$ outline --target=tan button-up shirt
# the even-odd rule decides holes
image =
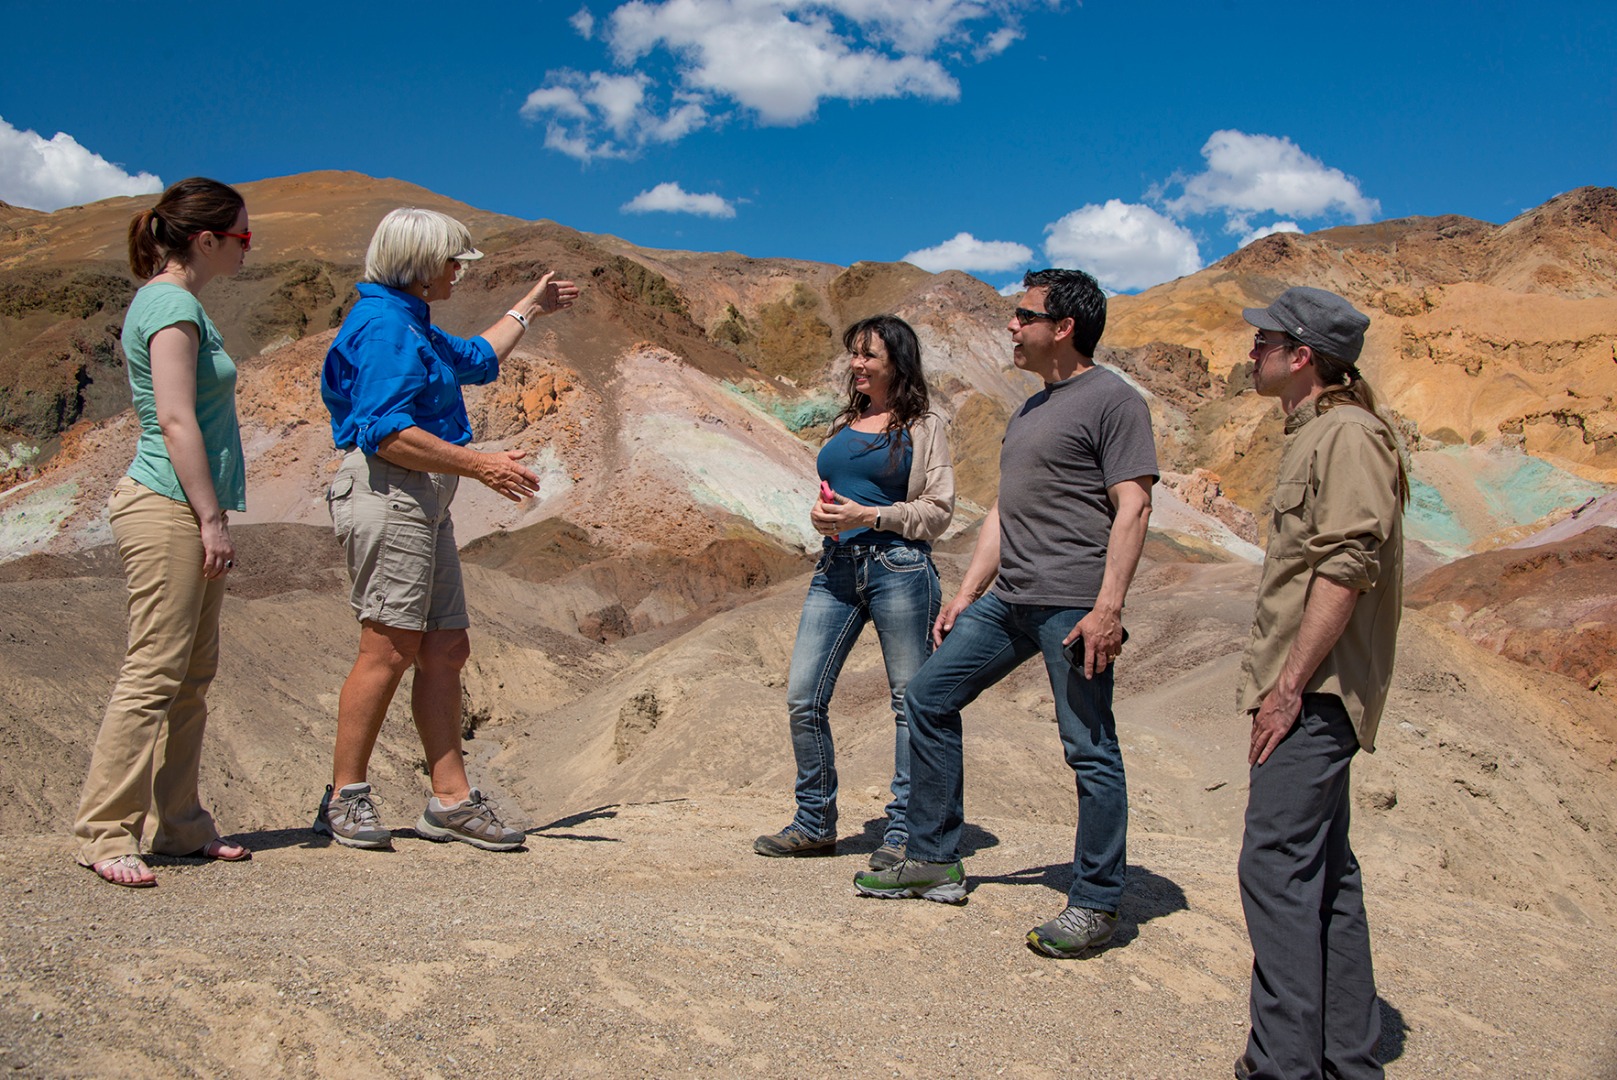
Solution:
[[[1303,688],[1305,693],[1338,694],[1355,724],[1360,745],[1371,751],[1390,683],[1402,603],[1403,544],[1401,507],[1398,490],[1398,451],[1392,436],[1376,416],[1354,405],[1338,406],[1320,414],[1310,401],[1287,417],[1286,440],[1271,508],[1271,526],[1254,621],[1238,694],[1239,708],[1253,712],[1278,679],[1300,624],[1312,581],[1316,574],[1360,593],[1347,628]]]

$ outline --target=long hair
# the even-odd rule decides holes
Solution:
[[[888,422],[882,434],[889,440],[890,461],[897,462],[902,448],[902,434],[929,410],[929,395],[922,366],[920,345],[914,330],[907,322],[891,314],[880,314],[859,321],[846,328],[843,337],[844,348],[850,353],[868,337],[874,336],[884,343],[893,372],[888,395]],[[847,403],[830,424],[828,437],[857,419],[870,404],[870,397],[856,389],[851,369],[847,378]]]
[[[202,177],[193,177],[178,182],[168,188],[154,206],[133,216],[128,227],[128,252],[130,268],[138,279],[149,278],[162,271],[172,257],[188,262],[191,240],[200,232],[230,232],[245,203],[243,197],[229,185]]]
[[[1379,409],[1377,398],[1370,384],[1363,378],[1355,364],[1322,352],[1310,346],[1315,370],[1328,387],[1315,400],[1315,407],[1321,413],[1345,405],[1357,405],[1375,417],[1389,433],[1398,456],[1398,491],[1402,506],[1407,506],[1410,500],[1410,486],[1404,460],[1403,444],[1396,431]]]

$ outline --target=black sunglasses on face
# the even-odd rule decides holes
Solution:
[[[1054,322],[1058,321],[1057,317],[1047,312],[1017,307],[1014,311],[1013,316],[1019,324],[1025,325],[1036,321],[1043,320]]]

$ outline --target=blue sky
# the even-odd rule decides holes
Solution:
[[[910,258],[931,270],[954,266],[1003,286],[1031,265],[1083,265],[1114,289],[1130,292],[1210,264],[1261,232],[1451,212],[1501,222],[1576,185],[1617,183],[1617,4],[1588,2],[1314,4],[1203,0],[1199,3],[1047,0],[543,0],[452,5],[28,3],[0,1],[10,47],[0,71],[0,200],[47,210],[201,174],[238,182],[324,168],[400,178],[485,209],[618,235],[640,245],[848,262]]]

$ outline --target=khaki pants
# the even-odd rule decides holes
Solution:
[[[109,498],[109,517],[127,578],[129,631],[126,655],[95,743],[74,832],[80,843],[79,860],[86,865],[138,851],[148,812],[155,811],[157,825],[149,844],[153,852],[187,855],[219,835],[211,815],[199,804],[198,777],[206,714],[205,694],[218,668],[220,613],[225,590],[223,578],[208,580],[202,576],[203,550],[197,518],[189,505],[168,498],[124,477]]]

